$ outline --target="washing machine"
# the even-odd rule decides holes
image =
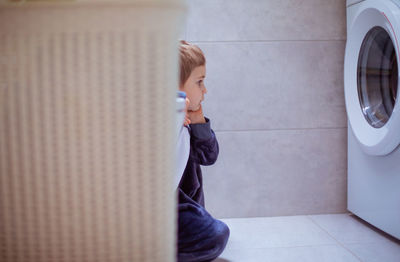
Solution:
[[[345,100],[348,122],[348,210],[364,220],[400,240],[400,124],[399,55],[400,20],[400,0],[347,0],[347,36],[344,67],[344,78]]]

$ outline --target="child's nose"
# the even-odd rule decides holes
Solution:
[[[207,93],[207,89],[204,85],[204,88],[203,93],[206,94]]]

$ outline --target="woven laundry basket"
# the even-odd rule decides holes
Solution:
[[[52,262],[175,261],[176,251],[176,207],[173,187],[175,120],[175,100],[178,83],[178,37],[186,9],[181,1],[55,0],[40,1],[36,0],[0,0],[0,261]]]

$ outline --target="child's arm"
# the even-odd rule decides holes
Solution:
[[[204,123],[190,124],[190,132],[191,138],[190,155],[195,161],[201,165],[211,165],[215,163],[217,159],[219,151],[219,146],[215,134],[210,126],[210,121],[208,118],[204,118]]]

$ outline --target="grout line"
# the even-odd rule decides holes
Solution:
[[[343,127],[325,127],[307,128],[281,128],[273,129],[275,128],[267,129],[246,129],[230,130],[216,129],[212,129],[216,132],[227,132],[225,133],[232,132],[251,132],[270,131],[287,131],[306,130],[326,130],[343,129],[347,129],[347,126]]]
[[[303,245],[285,246],[278,246],[260,247],[247,247],[241,248],[243,247],[235,248],[231,248],[228,246],[227,245],[226,250],[232,250],[255,249],[282,249],[295,248],[312,247],[332,246],[338,246],[335,244],[311,244],[309,245]]]
[[[285,39],[281,40],[216,40],[218,41],[212,40],[204,40],[200,41],[192,40],[189,42],[197,44],[198,43],[200,44],[205,43],[203,44],[212,43],[260,43],[279,42],[344,42],[347,40],[345,39],[325,39],[299,40],[289,39],[283,40]]]
[[[317,222],[312,219],[310,215],[307,215],[307,218],[311,220],[315,225],[325,232],[334,240],[343,248],[349,252],[356,258],[361,262],[363,262],[361,258],[360,258],[353,252],[342,243],[333,236],[325,229],[318,224]]]

